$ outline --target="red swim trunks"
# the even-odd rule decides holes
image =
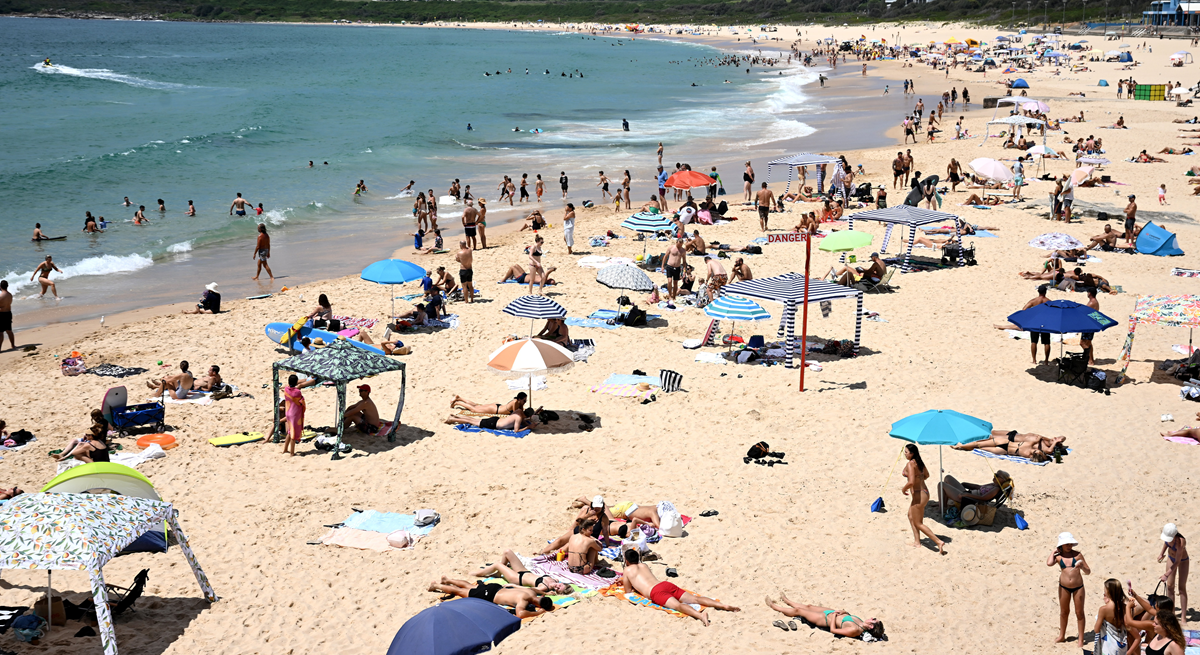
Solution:
[[[674,598],[678,600],[686,592],[667,580],[659,583],[651,590],[649,599],[653,603],[666,608],[668,599]]]

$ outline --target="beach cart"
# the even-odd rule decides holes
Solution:
[[[165,427],[165,406],[161,401],[134,405],[123,404],[128,395],[124,387],[117,387],[109,390],[102,407],[113,428],[117,431],[119,436],[126,436],[126,432],[132,428],[149,425],[154,425],[154,429],[161,432]]]

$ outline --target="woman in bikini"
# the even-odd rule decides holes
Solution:
[[[313,320],[316,327],[316,321],[323,321],[327,322],[333,318],[331,304],[326,295],[323,293],[318,296],[318,304],[308,316],[308,318]]]
[[[1082,576],[1090,573],[1090,569],[1082,554],[1073,549],[1077,542],[1069,532],[1059,534],[1058,545],[1047,561],[1047,566],[1051,567],[1057,564],[1060,568],[1060,574],[1058,594],[1060,605],[1060,633],[1054,643],[1063,643],[1066,639],[1065,634],[1072,600],[1074,600],[1076,618],[1078,627],[1078,644],[1083,645],[1085,624],[1085,610],[1084,606],[1086,595]]]
[[[1186,622],[1188,601],[1186,585],[1190,567],[1190,559],[1187,549],[1187,541],[1178,531],[1174,523],[1164,525],[1160,538],[1164,542],[1157,560],[1160,564],[1165,556],[1169,561],[1165,574],[1159,579],[1166,583],[1166,596],[1174,601],[1176,585],[1178,587],[1179,601],[1178,605],[1181,609],[1182,620]]]
[[[882,640],[885,636],[883,622],[875,618],[862,619],[845,611],[813,605],[792,602],[781,593],[780,598],[782,604],[776,604],[769,596],[766,600],[767,606],[789,617],[798,617],[820,628],[827,628],[832,634],[860,639],[866,632],[875,640]],[[788,626],[781,621],[776,621],[775,625],[786,629]]]
[[[462,409],[470,412],[482,414],[509,415],[523,410],[527,401],[527,396],[526,392],[520,392],[511,400],[503,404],[487,404],[475,403],[456,395],[451,404],[451,409]]]
[[[570,586],[559,582],[548,576],[536,576],[524,566],[521,560],[513,550],[507,550],[502,555],[498,563],[488,564],[476,571],[473,576],[483,578],[494,576],[498,574],[509,583],[524,587],[530,587],[541,593],[551,593],[559,595],[564,595],[571,592]]]
[[[903,471],[903,475],[908,481],[901,489],[906,496],[911,491],[911,502],[908,512],[908,517],[914,538],[912,546],[916,547],[920,545],[920,535],[925,533],[937,546],[940,554],[945,554],[944,543],[923,522],[926,506],[930,498],[929,492],[925,484],[929,474],[920,456],[918,447],[914,444],[907,444],[904,449],[905,456],[908,461]]]
[[[71,440],[59,455],[51,455],[57,462],[72,458],[85,463],[102,462],[110,462],[107,439],[108,423],[100,410],[92,410],[91,415],[92,423],[87,434],[82,438]]]
[[[544,278],[545,274],[542,263],[542,245],[545,239],[540,235],[536,235],[534,244],[529,250],[530,274],[528,277],[529,287],[529,293],[533,294],[533,287],[536,279]],[[539,285],[539,296],[544,288],[544,282]]]
[[[482,249],[487,249],[486,232],[486,216],[487,208],[485,199],[480,198],[478,204],[478,212],[476,220],[476,227],[477,233]]]
[[[1124,593],[1118,580],[1110,578],[1104,582],[1104,603],[1099,609],[1094,627],[1094,655],[1126,655],[1131,652],[1130,645],[1135,643],[1140,638],[1134,627],[1128,623],[1129,615]],[[1140,647],[1135,650],[1140,653]]]
[[[995,454],[1020,457],[1036,462],[1044,461],[1053,455],[1056,448],[1060,446],[1065,447],[1065,437],[1050,438],[1035,434],[1018,434],[1015,430],[1005,433],[999,430],[993,430],[991,438],[952,446],[953,449],[967,451],[979,449]]]
[[[539,554],[548,555],[565,548],[566,554],[566,561],[571,572],[586,575],[591,573],[595,570],[596,560],[603,545],[597,540],[602,534],[602,527],[596,516],[591,514],[575,519],[571,530],[550,542]]]
[[[437,204],[436,197],[433,190],[431,188],[428,192],[427,204],[429,213],[430,231],[435,231],[438,229],[437,220]]]
[[[414,213],[416,217],[418,230],[426,230],[427,224],[428,210],[424,192],[419,192],[414,202]]]

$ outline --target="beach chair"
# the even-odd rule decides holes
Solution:
[[[1088,372],[1088,360],[1087,353],[1068,353],[1063,357],[1059,358],[1057,361],[1059,368],[1057,378],[1057,383],[1076,384],[1082,386],[1086,386],[1086,376]]]
[[[863,291],[867,293],[881,293],[885,291],[891,292],[896,289],[890,285],[890,281],[897,268],[893,266],[888,268],[879,283],[873,283],[868,279],[864,278],[855,283],[852,287]]]
[[[149,574],[149,569],[143,569],[135,577],[133,584],[128,588],[110,584],[105,584],[109,597],[109,606],[111,614],[114,618],[127,611],[134,611],[133,606],[143,593]],[[95,607],[93,599],[89,598],[80,604],[79,608],[87,612],[95,612]]]

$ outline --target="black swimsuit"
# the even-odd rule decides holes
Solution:
[[[1076,587],[1067,587],[1059,583],[1060,588],[1067,591],[1072,594],[1077,591],[1083,588],[1082,584]],[[1060,569],[1065,570],[1067,566],[1064,558],[1060,556],[1059,563]],[[1075,568],[1078,557],[1078,555],[1071,558],[1071,568]]]
[[[496,595],[503,587],[503,585],[496,583],[485,584],[481,581],[477,583],[475,588],[469,590],[468,597],[481,599],[493,603]]]

